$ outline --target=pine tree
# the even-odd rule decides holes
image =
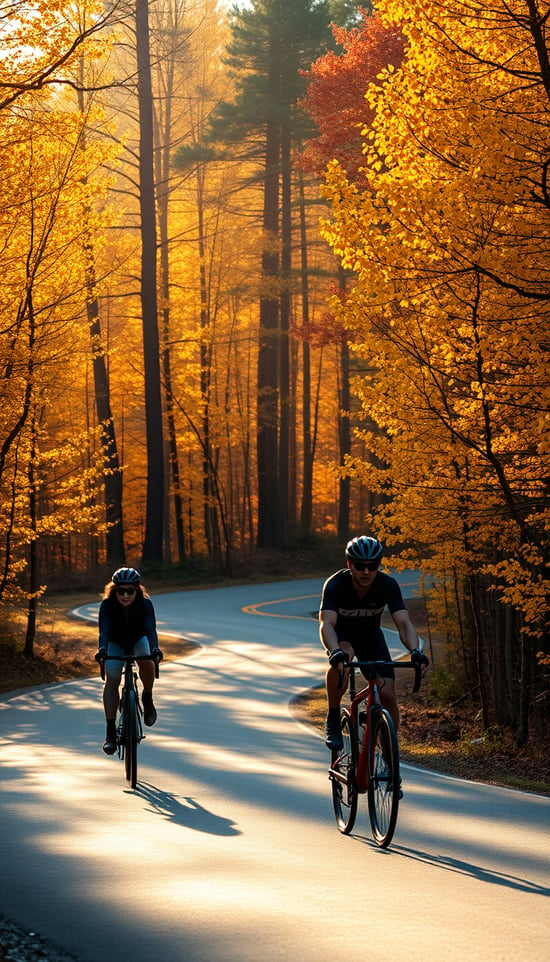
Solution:
[[[141,295],[144,351],[147,454],[147,501],[145,534],[141,558],[145,562],[163,560],[164,474],[164,453],[160,366],[160,344],[157,299],[157,237],[153,158],[153,110],[149,35],[148,0],[136,0],[136,38],[140,132],[140,150],[139,159],[142,254],[141,281]]]
[[[258,161],[263,197],[262,219],[264,242],[261,258],[261,285],[257,399],[258,547],[284,546],[288,541],[291,395],[289,341],[293,190],[291,174],[292,154],[303,138],[306,122],[297,105],[304,88],[301,72],[330,40],[328,3],[308,0],[258,0],[249,8],[232,10],[232,39],[228,49],[228,63],[235,78],[237,95],[233,102],[220,105],[212,133],[227,144],[239,145],[242,156]]]

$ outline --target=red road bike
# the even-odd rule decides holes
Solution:
[[[421,667],[407,662],[381,661],[352,661],[349,665],[349,707],[341,710],[343,750],[333,752],[329,776],[331,781],[334,812],[338,828],[344,834],[349,834],[353,828],[357,812],[359,794],[366,794],[371,828],[375,842],[382,848],[390,844],[396,825],[401,788],[398,739],[390,713],[381,705],[380,690],[385,680],[378,675],[382,665],[415,670],[414,692],[418,691],[421,683]],[[366,686],[357,692],[355,673],[360,668],[368,678]],[[341,671],[341,685],[344,679]]]

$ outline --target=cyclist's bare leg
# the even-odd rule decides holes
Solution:
[[[393,720],[396,732],[398,731],[400,722],[400,715],[396,692],[396,686],[395,679],[381,679],[380,688],[380,696],[383,707],[387,709]]]
[[[151,693],[153,688],[155,677],[155,666],[153,660],[140,660],[138,664],[139,666],[139,674],[145,692]]]
[[[155,676],[155,662],[151,659],[139,660],[139,674],[143,686],[142,699],[144,715],[144,722],[146,726],[150,727],[155,724],[157,717],[157,713],[152,700],[152,692]]]
[[[103,693],[103,701],[106,721],[115,721],[120,697],[119,691],[122,669],[120,662],[106,660],[106,680]]]

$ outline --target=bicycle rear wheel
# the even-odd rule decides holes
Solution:
[[[386,709],[377,709],[371,717],[371,726],[369,752],[368,809],[373,836],[379,847],[387,847],[394,834],[397,818],[400,790],[398,741],[393,721]]]
[[[349,834],[354,826],[357,810],[358,797],[355,776],[357,764],[357,738],[354,724],[348,712],[343,710],[341,717],[343,748],[340,752],[334,752],[332,760],[331,773],[333,808],[338,829],[344,834]]]
[[[125,694],[123,738],[125,774],[127,780],[133,789],[137,787],[137,746],[138,742],[137,733],[137,710],[135,693],[132,691]]]

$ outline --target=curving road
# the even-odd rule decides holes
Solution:
[[[335,828],[326,771],[328,755],[321,739],[292,719],[288,699],[322,677],[326,664],[311,615],[318,605],[320,581],[304,581],[155,595],[160,632],[183,633],[203,646],[191,659],[163,664],[157,691],[158,723],[140,747],[139,790],[127,790],[120,762],[101,753],[104,730],[99,678],[56,685],[0,699],[0,767],[1,811],[0,912],[58,942],[84,962],[299,962],[333,962],[356,952],[394,962],[440,962],[549,962],[550,947],[550,799],[460,781],[409,768],[403,771],[405,795],[392,848],[385,852],[372,844],[365,807],[360,811],[353,837],[342,837]],[[96,618],[96,606],[78,610],[82,617]]]

